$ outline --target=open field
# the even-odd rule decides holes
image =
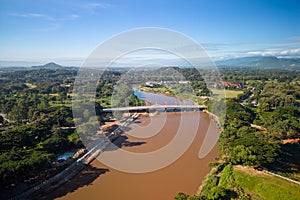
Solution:
[[[271,200],[284,199],[294,200],[299,199],[300,195],[300,185],[298,185],[271,175],[268,175],[263,172],[258,172],[255,170],[246,170],[236,167],[233,174],[236,182],[245,190],[245,192],[250,194],[253,199],[260,199],[260,197]]]
[[[173,93],[175,92],[170,89],[166,87],[150,87],[140,86],[139,89],[143,91],[155,93],[165,94],[168,95],[173,95],[171,96],[176,95]]]
[[[227,90],[225,90],[226,98],[236,98],[238,95],[243,93],[243,91]],[[212,91],[214,95],[223,95],[224,91],[222,90],[217,89],[213,89]]]

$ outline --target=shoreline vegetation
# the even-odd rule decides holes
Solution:
[[[300,194],[299,184],[287,181],[281,178],[276,177],[264,171],[259,171],[251,167],[221,163],[212,163],[215,165],[199,187],[197,194],[192,196],[180,193],[174,198],[179,200],[188,199],[257,199],[290,199],[297,200]]]

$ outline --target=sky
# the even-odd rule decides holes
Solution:
[[[201,45],[213,60],[219,60],[238,57],[263,55],[264,56],[293,57],[300,57],[300,0],[192,0],[188,1],[166,0],[113,0],[107,1],[85,0],[0,0],[0,64],[9,66],[41,64],[49,62],[56,62],[63,65],[71,65],[80,66],[82,63],[97,46],[114,35],[127,30],[143,27],[157,27],[170,29],[185,34]]]

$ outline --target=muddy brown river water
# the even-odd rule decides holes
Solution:
[[[204,138],[205,134],[214,134],[218,134],[217,128],[213,128],[207,133],[210,121],[209,117],[206,113],[198,112],[184,112],[182,113],[162,113],[151,118],[141,118],[137,120],[130,126],[132,130],[125,134],[115,142],[120,143],[120,148],[129,151],[139,153],[150,152],[159,149],[169,143],[174,137],[178,129],[180,120],[184,119],[189,122],[183,127],[186,133],[189,134],[191,127],[198,123],[194,119],[200,119],[197,134],[191,145],[183,155],[173,163],[166,167],[156,171],[141,174],[121,172],[106,166],[96,159],[91,164],[91,165],[81,172],[74,178],[65,184],[48,196],[49,198],[66,199],[74,200],[75,199],[83,199],[124,200],[133,200],[137,199],[150,200],[166,200],[173,199],[179,191],[190,194],[195,194],[205,177],[209,172],[211,168],[208,166],[209,162],[214,161],[217,156],[217,150],[216,145],[205,158],[199,159],[198,154]],[[144,136],[154,131],[151,127],[160,126],[162,119],[166,119],[164,126],[154,135],[148,138]],[[143,137],[139,138],[130,134],[130,132],[142,127],[149,131],[143,131]]]

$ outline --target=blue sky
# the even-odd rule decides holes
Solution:
[[[300,0],[197,0],[193,1],[151,0],[140,1],[120,0],[103,1],[91,0],[64,0],[0,0],[0,62],[9,65],[30,65],[36,63],[42,63],[54,61],[64,65],[80,65],[93,49],[106,39],[120,32],[139,27],[161,27],[176,30],[192,38],[204,47],[208,54],[215,60],[236,57],[258,55],[272,55],[284,57],[300,57]]]

